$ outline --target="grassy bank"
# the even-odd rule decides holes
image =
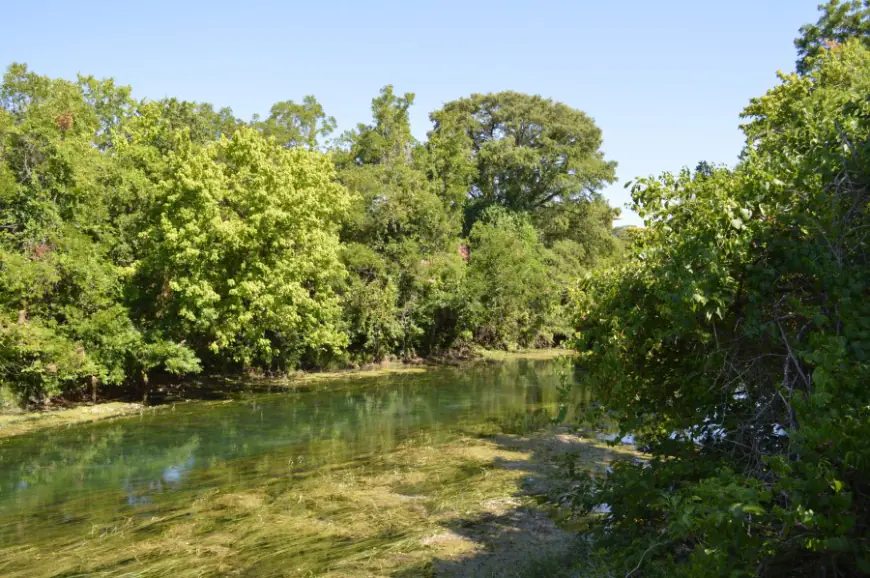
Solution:
[[[481,359],[487,360],[502,361],[512,359],[522,359],[543,360],[552,359],[563,356],[573,354],[570,350],[551,348],[545,349],[535,349],[514,351],[492,350],[482,350],[478,353]]]
[[[10,410],[0,413],[0,438],[9,437],[28,433],[45,428],[69,426],[73,424],[91,422],[117,417],[130,415],[145,411],[152,411],[157,408],[149,408],[140,403],[119,402],[115,401],[88,405],[83,404],[65,408],[50,408],[33,411],[14,411]]]

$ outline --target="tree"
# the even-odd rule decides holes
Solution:
[[[823,12],[816,24],[808,24],[801,28],[799,37],[795,39],[795,44],[799,57],[796,63],[797,71],[802,74],[809,72],[812,62],[824,50],[853,38],[858,38],[866,45],[870,45],[870,0],[830,0],[819,7]]]
[[[299,148],[288,150],[275,147],[254,130],[241,128],[232,136],[198,148],[190,139],[188,130],[169,134],[176,144],[165,165],[150,177],[153,190],[141,233],[141,261],[136,265],[135,278],[128,290],[143,327],[154,327],[190,344],[199,354],[241,365],[285,368],[341,350],[346,341],[339,327],[340,305],[335,290],[345,275],[339,259],[338,225],[350,202],[346,191],[333,180],[334,170],[327,156]]]
[[[396,282],[388,272],[388,263],[380,254],[365,245],[351,242],[344,245],[342,259],[349,273],[343,297],[344,319],[348,323],[349,341],[348,349],[355,354],[365,356],[370,355],[372,359],[379,361],[399,348],[402,342],[404,328],[400,321],[401,312],[398,308],[399,292]]]
[[[228,138],[244,124],[234,117],[230,108],[225,107],[215,111],[214,106],[207,103],[199,103],[187,101],[180,101],[174,98],[166,98],[152,104],[160,111],[161,121],[169,131],[187,129],[193,142],[202,145],[218,140],[223,136]],[[156,147],[165,151],[170,143],[153,143]]]
[[[115,165],[104,151],[113,144],[113,132],[132,108],[128,89],[114,86],[114,82],[83,78],[76,83],[39,76],[14,63],[5,76],[0,93],[0,307],[0,385],[12,390],[21,403],[36,401],[61,393],[75,393],[85,387],[95,393],[98,385],[115,385],[156,366],[176,372],[197,371],[198,363],[182,345],[165,341],[160,334],[144,334],[133,324],[122,294],[128,271],[116,258],[120,224],[111,210],[117,198]]]
[[[392,84],[381,88],[380,94],[372,100],[373,125],[359,124],[355,133],[347,136],[353,143],[350,151],[352,160],[356,165],[382,165],[397,162],[411,163],[412,155],[418,144],[411,134],[409,111],[416,96],[412,93],[406,93],[402,96],[397,96],[394,92]]]
[[[348,287],[347,303],[353,305],[351,330],[359,344],[368,344],[359,351],[377,359],[398,348],[403,355],[409,356],[419,350],[428,351],[434,342],[443,343],[450,340],[435,335],[434,325],[449,314],[436,308],[423,296],[430,292],[436,278],[450,285],[441,275],[461,271],[457,263],[436,271],[447,255],[461,262],[457,253],[459,229],[458,215],[438,196],[435,186],[428,178],[426,150],[412,137],[408,113],[414,99],[414,94],[395,95],[392,86],[386,86],[372,101],[372,124],[362,124],[344,137],[345,148],[333,152],[342,183],[357,195],[341,236],[350,248],[348,266],[361,276]],[[361,315],[358,303],[365,298],[380,312]],[[373,337],[361,324],[370,324],[373,319],[379,319]],[[358,260],[364,257],[367,268],[360,269]],[[434,299],[447,307],[442,295]],[[375,254],[366,253],[362,247],[373,250]],[[386,321],[392,314],[394,321]]]
[[[698,162],[694,170],[694,177],[707,177],[712,175],[715,168],[712,164],[705,160],[703,160]]]
[[[493,207],[475,224],[470,236],[470,252],[467,293],[471,304],[470,317],[478,342],[491,346],[506,348],[533,345],[538,338],[550,341],[546,334],[560,298],[545,262],[545,250],[527,216],[508,212],[500,207]]]
[[[275,138],[278,143],[285,148],[302,147],[312,150],[317,150],[320,145],[320,139],[327,137],[335,130],[336,122],[334,118],[326,115],[322,106],[312,95],[304,96],[303,102],[299,104],[291,100],[284,101],[274,104],[271,108],[268,118],[262,122],[255,118],[253,125],[262,131],[264,135]]]
[[[605,184],[615,181],[615,162],[603,160],[601,131],[587,115],[564,104],[539,97],[508,91],[499,93],[479,94],[450,102],[430,116],[435,126],[430,134],[430,150],[433,156],[433,174],[442,180],[444,193],[450,199],[462,203],[466,211],[465,228],[469,231],[479,215],[489,206],[498,205],[510,210],[536,214],[545,209],[570,206],[587,201]]]
[[[607,502],[611,510],[603,517],[600,536],[615,573],[642,571],[644,576],[706,576],[721,575],[788,576],[857,575],[870,572],[870,548],[866,542],[870,505],[870,392],[865,385],[870,377],[870,274],[867,267],[870,221],[868,197],[870,51],[854,39],[810,59],[803,74],[781,75],[781,83],[745,109],[746,148],[735,170],[717,169],[700,179],[690,172],[639,181],[633,189],[634,206],[647,225],[630,261],[588,282],[579,295],[579,348],[602,411],[596,418],[617,421],[622,435],[631,432],[652,457],[643,464],[622,463],[596,487],[591,502]]]
[[[577,244],[585,255],[583,259],[586,266],[590,267],[600,260],[612,255],[617,249],[618,240],[613,233],[613,222],[620,214],[620,210],[612,207],[603,199],[595,199],[584,202],[570,204],[566,206],[556,205],[544,208],[539,211],[536,221],[543,241],[548,247],[561,240],[569,240]]]

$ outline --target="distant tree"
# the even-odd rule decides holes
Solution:
[[[336,122],[334,118],[326,115],[322,106],[314,96],[309,95],[304,97],[302,104],[289,100],[280,102],[273,105],[266,120],[254,119],[253,125],[266,135],[275,138],[280,145],[286,148],[303,147],[313,151],[322,144],[321,139],[327,137],[335,130]]]
[[[437,193],[436,185],[428,179],[426,150],[412,137],[408,110],[414,101],[414,94],[397,95],[391,86],[386,86],[372,101],[372,123],[359,125],[342,137],[343,148],[333,151],[341,182],[356,195],[342,231],[342,238],[346,245],[343,255],[351,276],[345,297],[346,315],[350,325],[351,347],[360,356],[378,359],[392,352],[408,355],[420,351],[425,352],[452,341],[453,302],[460,300],[457,283],[462,276],[461,257],[458,253],[460,226],[457,216]]]
[[[628,244],[634,242],[642,228],[632,225],[625,225],[623,226],[614,227],[613,232],[614,236],[624,243]]]
[[[714,170],[714,166],[706,160],[701,160],[703,161],[698,162],[694,170],[695,176],[701,176],[708,177],[712,175]]]
[[[416,96],[412,93],[406,93],[401,96],[395,94],[393,85],[387,85],[381,89],[379,95],[372,100],[371,108],[373,121],[371,125],[359,124],[355,133],[350,136],[352,143],[350,152],[352,161],[358,165],[384,165],[393,162],[410,162],[412,153],[419,145],[412,135],[409,117],[409,110]]]
[[[606,184],[615,181],[615,162],[605,160],[600,147],[602,142],[601,131],[585,113],[549,99],[509,91],[500,93],[480,94],[450,102],[430,116],[435,125],[429,136],[433,176],[441,179],[445,196],[466,207],[465,229],[469,231],[478,217],[488,206],[497,205],[512,211],[536,213],[554,206],[564,207],[588,201]]]

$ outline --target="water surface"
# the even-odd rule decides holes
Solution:
[[[124,545],[165,537],[185,524],[202,524],[208,506],[209,527],[185,538],[198,548],[196,536],[216,533],[227,525],[226,556],[238,555],[238,548],[262,548],[262,556],[271,560],[328,559],[331,553],[313,554],[306,545],[284,543],[281,549],[265,535],[245,546],[239,498],[219,516],[208,501],[220,497],[245,495],[262,518],[283,508],[289,524],[295,515],[285,497],[295,495],[300,503],[315,489],[317,476],[333,484],[343,472],[370,472],[388,462],[383,456],[414,443],[433,449],[472,432],[501,431],[517,432],[540,425],[558,404],[559,367],[549,360],[515,360],[431,370],[423,374],[399,374],[366,381],[336,382],[327,389],[301,393],[245,395],[230,401],[178,404],[173,408],[121,419],[61,428],[0,440],[0,573],[42,575],[76,575],[83,570],[106,575],[125,575],[124,565],[149,567],[155,575],[162,572],[136,555],[126,559],[115,551]],[[78,566],[69,562],[53,569],[44,562],[57,552],[77,553],[82,559]],[[325,517],[330,524],[355,514],[353,501]],[[279,564],[263,574],[278,573]],[[172,565],[158,567],[171,573]],[[110,536],[127,533],[122,539]]]

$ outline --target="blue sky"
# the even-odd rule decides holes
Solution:
[[[605,191],[612,204],[622,207],[629,199],[622,183],[633,178],[695,165],[701,159],[733,165],[742,143],[738,114],[750,99],[776,84],[776,70],[792,71],[795,55],[792,42],[802,24],[817,20],[817,0],[745,0],[501,1],[331,1],[283,2],[249,1],[55,2],[33,0],[4,3],[0,63],[25,62],[39,74],[71,78],[79,72],[131,84],[137,97],[159,98],[169,96],[230,106],[241,119],[266,113],[273,102],[314,94],[343,129],[370,120],[369,102],[384,84],[394,84],[397,91],[417,93],[411,123],[419,139],[429,130],[428,113],[450,100],[473,93],[511,89],[551,97],[583,110],[603,129],[605,154],[618,162],[620,183]],[[637,224],[637,217],[626,212],[621,224]]]

